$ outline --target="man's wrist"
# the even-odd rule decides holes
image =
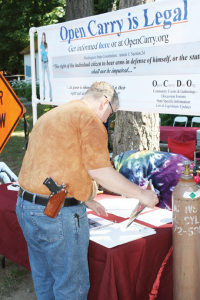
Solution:
[[[142,202],[142,204],[145,198],[145,190],[141,188],[140,187],[140,191],[139,198],[140,202]]]

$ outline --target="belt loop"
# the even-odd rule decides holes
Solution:
[[[22,193],[22,201],[24,201],[23,197],[25,192],[25,190],[23,190]]]
[[[35,205],[36,193],[35,195],[34,193],[33,198],[32,204]]]
[[[61,208],[63,208],[65,203],[66,197],[62,204]]]

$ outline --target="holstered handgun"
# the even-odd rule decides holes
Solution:
[[[50,194],[49,200],[44,211],[44,214],[52,218],[56,218],[57,215],[59,211],[62,206],[67,195],[67,191],[68,189],[66,185],[66,184],[59,185],[50,177],[43,182],[43,184],[47,186],[51,192],[51,196]]]

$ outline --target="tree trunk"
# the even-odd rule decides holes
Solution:
[[[114,136],[113,147],[113,160],[116,155],[129,150],[159,150],[159,139],[160,135],[159,126],[159,114],[157,113],[138,112],[118,111],[116,115]],[[121,9],[142,4],[152,2],[156,2],[153,0],[120,0],[119,8]]]
[[[133,6],[135,6],[148,3],[157,1],[155,0],[120,0],[119,7],[119,9],[122,9],[127,8]]]
[[[159,150],[159,114],[155,113],[146,113],[136,112],[122,111],[118,111],[116,115],[115,126],[115,131],[113,145],[113,156],[129,150]]]
[[[66,0],[66,11],[65,20],[68,21],[86,17],[91,16],[94,14],[94,0]]]

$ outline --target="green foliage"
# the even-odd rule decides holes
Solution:
[[[25,92],[25,96],[23,97],[25,97],[27,101],[32,101],[32,84],[30,83],[29,82],[24,90]],[[39,100],[39,85],[37,82],[36,87],[36,91],[37,97]]]
[[[176,117],[176,115],[164,114],[159,114],[159,116],[161,119],[161,125],[164,126],[173,126],[173,122],[175,117]]]
[[[112,6],[115,1],[113,0],[94,0],[94,15],[96,15],[108,12],[108,10],[112,8]],[[119,8],[119,0],[117,0],[116,2],[116,6],[118,10]]]
[[[28,84],[24,81],[20,81],[14,80],[11,84],[11,86],[15,92],[18,97],[25,97],[25,89],[27,85]]]
[[[173,126],[173,124],[175,117],[179,116],[183,116],[182,115],[168,114],[159,114],[159,115],[161,119],[161,125],[164,126]],[[187,127],[190,127],[191,125],[191,121],[194,116],[187,116],[188,118]],[[184,123],[178,123],[174,126],[184,126]],[[200,124],[196,123],[193,125],[196,127],[200,127]],[[177,125],[178,124],[180,125]]]
[[[31,82],[21,81],[14,81],[10,84],[17,95],[18,97],[22,97],[26,98],[27,101],[32,101],[32,86]],[[36,83],[36,92],[38,100],[40,98],[39,91],[39,85],[40,84]]]
[[[65,14],[66,0],[50,0],[52,1],[44,0],[0,0],[0,9],[1,13],[0,24],[0,70],[6,70],[13,74],[22,74],[25,73],[23,69],[24,65],[23,57],[20,53],[23,49],[29,45],[29,29],[32,27],[39,27],[66,21],[65,20]],[[107,12],[111,9],[114,2],[114,0],[94,0],[94,14],[99,14]],[[117,10],[119,6],[119,0],[116,0]]]
[[[15,1],[13,0],[0,0],[0,9],[1,13],[0,24],[0,70],[6,70],[13,74],[19,73],[17,74],[23,73],[23,57],[20,53],[23,49],[29,45],[29,29],[32,27],[38,27],[56,23],[59,22],[63,22],[65,19],[65,0],[53,0],[49,1],[45,0],[19,0]]]

